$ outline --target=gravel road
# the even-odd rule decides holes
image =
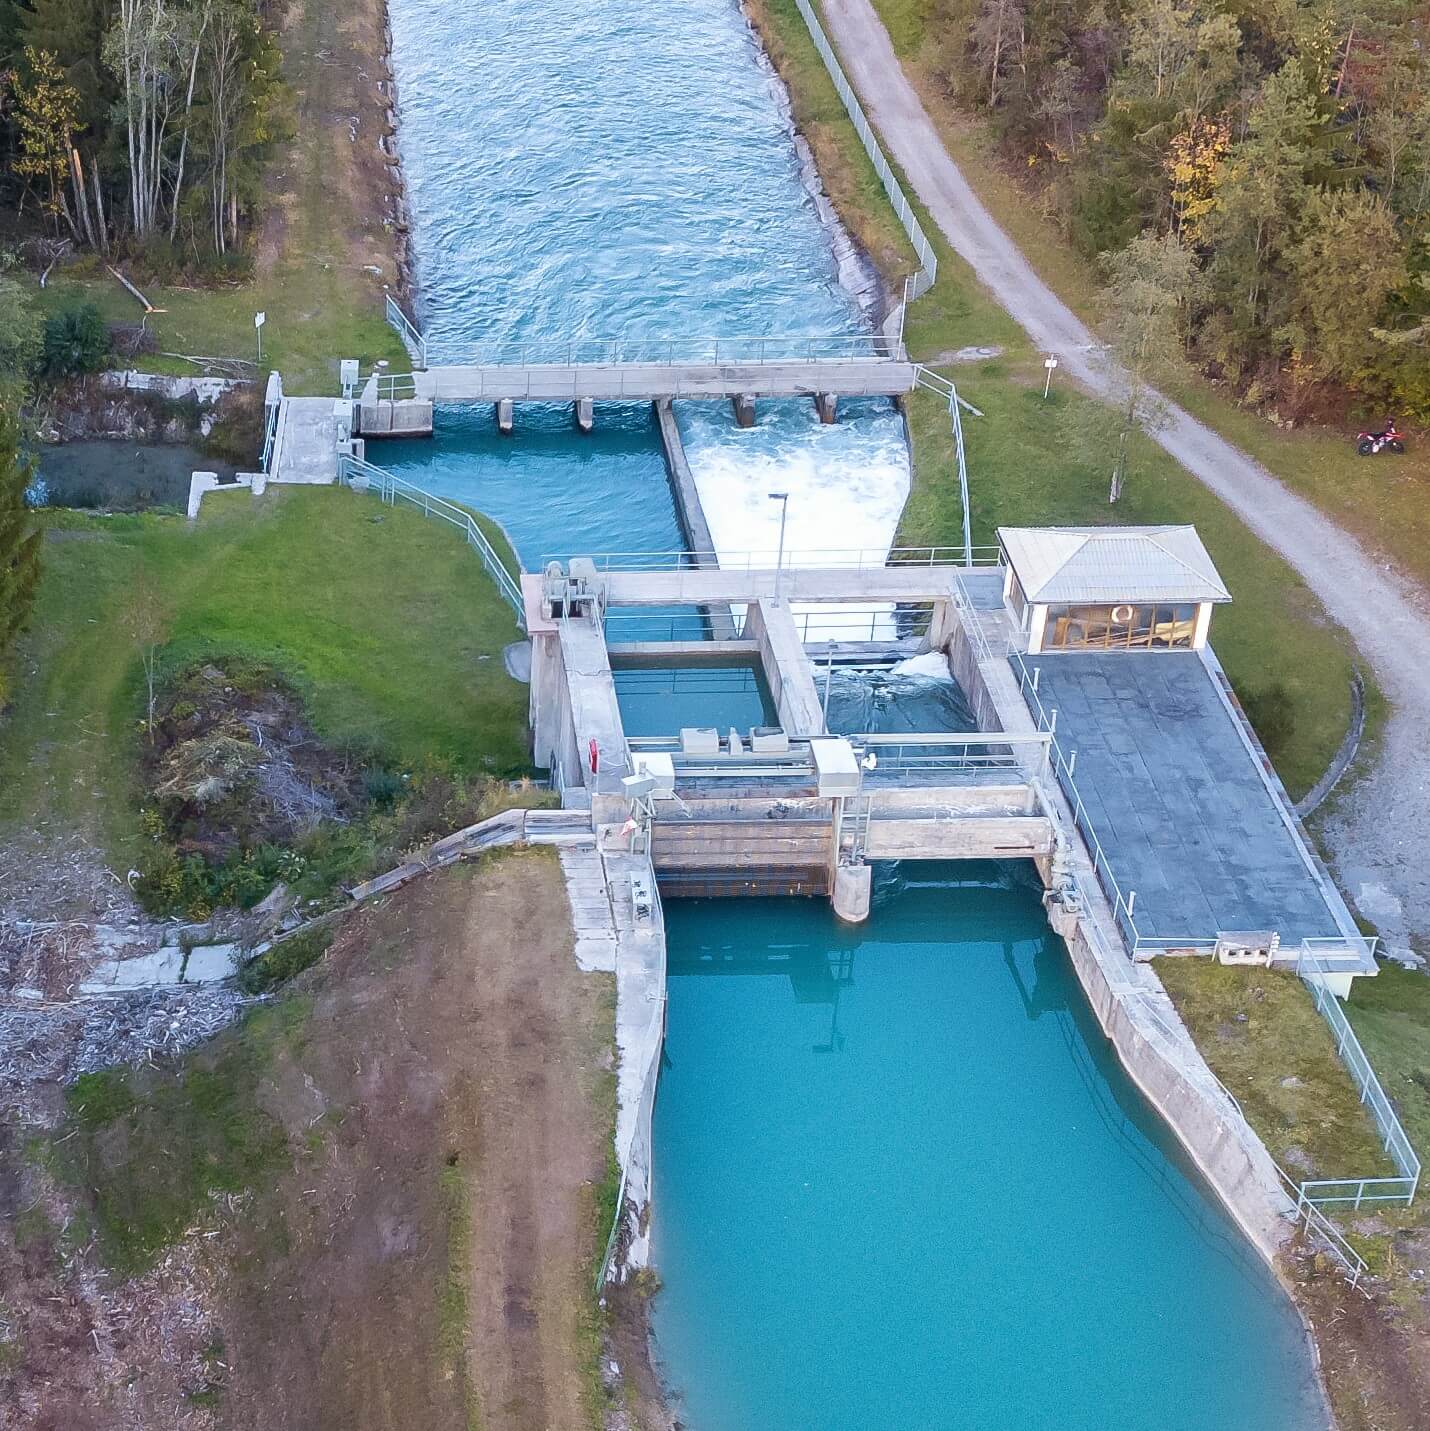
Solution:
[[[1430,863],[1424,857],[1430,824],[1430,597],[1282,484],[1260,464],[1174,404],[1168,425],[1155,439],[1297,570],[1334,618],[1352,632],[1394,710],[1370,768],[1356,767],[1321,829],[1343,888],[1393,945],[1430,947]],[[824,21],[874,125],[945,237],[1040,348],[1057,355],[1064,370],[1092,392],[1110,396],[1120,387],[1119,373],[1108,368],[1089,329],[1055,296],[980,202],[948,153],[892,49],[888,34],[869,0],[823,0]]]

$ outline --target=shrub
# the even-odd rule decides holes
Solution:
[[[363,793],[368,803],[378,809],[389,810],[393,807],[404,788],[404,781],[399,773],[385,768],[375,767],[364,771],[362,778]]]
[[[96,372],[105,367],[110,355],[110,333],[96,305],[89,303],[67,309],[49,318],[45,323],[41,359],[41,371],[49,378],[61,378]]]

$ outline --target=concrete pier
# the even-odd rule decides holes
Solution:
[[[756,422],[755,401],[753,395],[743,394],[734,394],[731,399],[735,418],[738,427],[745,429],[753,428]]]
[[[503,435],[511,435],[514,425],[514,405],[511,399],[500,399],[494,405],[495,418],[499,432]]]
[[[868,864],[863,863],[855,865],[841,865],[836,868],[832,898],[834,912],[842,920],[852,923],[862,922],[868,918],[871,906],[872,870]]]
[[[575,423],[579,430],[585,433],[591,432],[594,425],[594,404],[592,398],[580,398],[575,402],[574,409]]]
[[[815,403],[820,422],[826,425],[834,424],[837,419],[837,395],[833,393],[816,393],[815,398]]]

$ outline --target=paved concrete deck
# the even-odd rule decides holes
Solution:
[[[1321,880],[1287,824],[1199,654],[1070,654],[1029,658],[1028,667],[1040,670],[1039,695],[1046,709],[1057,709],[1058,738],[1065,751],[1077,751],[1075,777],[1090,821],[1124,890],[1136,890],[1134,918],[1142,935],[1159,939],[1212,939],[1221,931],[1275,929],[1287,946],[1307,937],[1336,937],[1342,932]]]
[[[337,430],[333,398],[283,398],[276,433],[270,480],[278,483],[326,484],[335,482],[337,474]]]
[[[910,392],[915,384],[915,365],[905,360],[865,357],[735,363],[699,362],[451,365],[431,367],[413,374],[416,399],[431,403],[518,401],[573,401],[579,398],[612,401],[652,401],[662,398],[796,397],[830,393],[839,396],[894,396]],[[375,403],[375,388],[370,382],[361,399],[366,405],[370,388]]]

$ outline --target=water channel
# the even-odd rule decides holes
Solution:
[[[657,1354],[692,1431],[889,1427],[1180,1427],[1192,1431],[1309,1431],[1324,1424],[1299,1323],[1274,1283],[1179,1157],[1107,1052],[1032,886],[1014,865],[884,870],[873,919],[858,931],[839,927],[822,902],[670,902],[669,1043],[656,1114],[655,1253],[664,1288],[654,1307]],[[863,321],[803,176],[782,102],[734,0],[553,0],[548,4],[389,0],[423,323],[434,361],[470,356],[486,342],[600,336],[850,331]],[[515,436],[502,440],[487,409],[442,409],[434,440],[381,445],[370,455],[420,485],[481,507],[505,524],[528,567],[547,554],[682,547],[655,426],[646,408],[600,406],[593,435],[578,436],[565,409],[519,407]],[[773,549],[779,513],[767,493],[789,490],[793,549],[890,543],[909,481],[901,418],[885,403],[847,404],[836,427],[819,427],[809,404],[766,404],[745,433],[719,405],[678,404],[678,417],[718,550]],[[758,679],[734,675],[624,674],[621,700],[636,731],[671,730],[695,710],[747,725],[768,711]],[[957,687],[899,675],[870,679],[834,672],[829,717],[835,730],[971,725]]]

